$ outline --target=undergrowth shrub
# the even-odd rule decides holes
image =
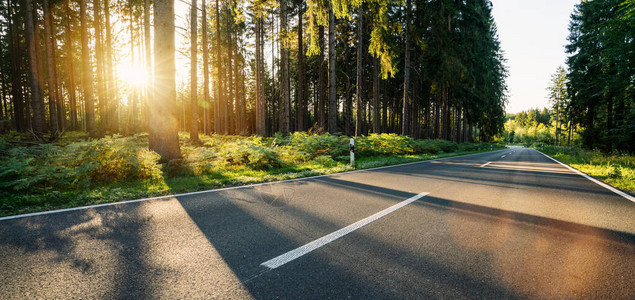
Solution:
[[[418,153],[425,154],[437,154],[441,152],[442,151],[439,145],[434,140],[428,139],[424,139],[426,140],[416,140],[413,142],[413,146],[414,150]]]
[[[116,182],[131,179],[147,179],[154,180],[160,178],[162,173],[158,155],[143,146],[143,141],[137,136],[132,137],[107,137],[96,140],[72,143],[65,146],[46,144],[29,147],[16,146],[9,148],[0,155],[0,189],[19,191],[23,191],[32,189],[43,190],[73,186],[87,187],[94,183],[103,183]]]
[[[304,132],[296,132],[289,135],[287,145],[297,150],[305,153],[312,158],[322,155],[329,155],[334,158],[335,157],[345,155],[349,151],[348,147],[349,141],[347,137],[343,136],[337,136],[326,133],[322,135],[310,135]]]
[[[263,144],[265,139],[258,137],[250,137],[250,138],[239,140],[225,144],[223,148],[218,155],[222,162],[231,165],[245,165],[249,168],[256,170],[266,170],[284,166],[284,162],[279,157],[278,153],[273,149]]]
[[[323,155],[321,156],[316,157],[312,160],[316,163],[324,166],[325,167],[332,167],[337,165],[337,163],[331,156],[325,155]]]
[[[413,139],[407,136],[398,135],[393,133],[389,134],[384,133],[382,134],[373,134],[356,138],[355,147],[356,152],[363,156],[390,155],[402,155],[416,153],[412,146],[413,142]]]

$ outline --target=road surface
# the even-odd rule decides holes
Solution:
[[[426,162],[278,183],[235,188],[8,219],[0,218],[0,298],[134,298],[363,298],[635,298],[635,203],[566,168],[535,150],[513,148],[504,150]]]

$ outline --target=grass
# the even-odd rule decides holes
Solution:
[[[575,147],[566,147],[544,146],[543,152],[562,162],[567,164],[588,175],[605,182],[617,188],[635,195],[635,156],[624,154],[606,154],[596,150],[586,150]]]
[[[158,155],[148,149],[147,135],[143,134],[128,137],[114,136],[91,140],[77,133],[72,133],[55,143],[33,146],[21,146],[13,141],[25,141],[25,137],[14,133],[0,137],[0,216],[3,216],[166,195],[203,190],[337,173],[353,170],[348,164],[348,137],[333,135],[310,135],[306,133],[295,133],[287,137],[275,136],[270,138],[214,135],[201,137],[202,144],[191,144],[186,133],[179,134],[183,160],[161,165]],[[486,151],[490,150],[490,144],[455,143],[439,140],[417,140],[394,134],[374,134],[356,139],[356,170],[419,161]],[[495,149],[500,149],[504,146],[495,145]]]

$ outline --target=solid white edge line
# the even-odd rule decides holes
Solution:
[[[488,162],[484,164],[479,167],[484,167],[492,163],[490,162]]]
[[[317,178],[333,176],[345,174],[370,171],[388,168],[398,167],[416,164],[426,163],[430,162],[482,154],[500,151],[503,150],[495,150],[491,151],[440,158],[386,166],[364,169],[328,174],[305,177],[276,181],[266,182],[222,188],[205,190],[178,194],[160,196],[106,203],[70,208],[39,212],[0,217],[0,221],[16,219],[36,216],[59,213],[85,209],[89,209],[140,202],[173,198],[201,194],[219,192],[223,191],[255,187],[270,184],[274,184],[304,180],[308,180]]]
[[[389,207],[372,215],[331,233],[315,240],[295,249],[278,256],[260,264],[262,266],[272,269],[277,268],[285,264],[313,251],[334,241],[348,234],[385,216],[421,198],[429,194],[428,192],[424,192]]]
[[[538,150],[534,149],[532,149],[540,153],[546,157],[556,162],[583,177],[619,195],[633,202],[635,202],[635,197],[634,197],[615,188],[588,175],[568,165],[563,163],[552,157]]]

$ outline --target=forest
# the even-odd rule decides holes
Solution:
[[[570,33],[566,50],[569,56],[567,60],[568,71],[564,77],[566,87],[561,94],[561,100],[558,106],[563,116],[582,128],[582,143],[587,148],[601,150],[605,152],[620,151],[635,153],[635,0],[595,0],[581,2],[572,14],[569,29]]]
[[[491,13],[492,4],[486,0],[329,1],[323,0],[296,1],[98,0],[2,0],[0,4],[0,82],[1,90],[0,131],[24,132],[40,143],[53,141],[70,131],[84,131],[93,138],[116,134],[127,136],[143,132],[150,132],[150,147],[166,161],[179,157],[177,131],[187,131],[194,142],[203,134],[271,136],[278,132],[284,135],[297,131],[325,132],[356,136],[372,133],[397,133],[417,138],[445,139],[456,142],[489,140],[503,129],[507,70]]]

